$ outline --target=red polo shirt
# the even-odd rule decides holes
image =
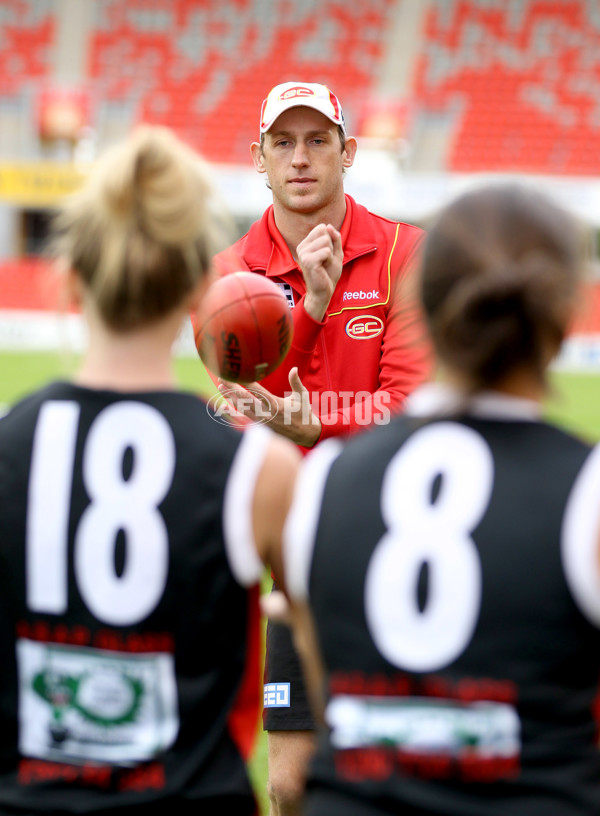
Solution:
[[[292,345],[282,365],[260,383],[278,397],[290,392],[288,372],[297,365],[301,380],[311,394],[311,405],[323,425],[320,439],[361,430],[373,424],[383,424],[400,409],[406,396],[430,375],[431,360],[416,299],[415,273],[424,232],[419,228],[375,215],[346,195],[347,210],[341,229],[344,256],[342,272],[323,321],[318,323],[304,309],[305,282],[298,266],[276,226],[272,205],[241,239],[214,259],[220,273],[248,270],[265,275],[280,285],[293,308],[294,332]]]

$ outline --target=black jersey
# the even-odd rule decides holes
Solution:
[[[344,449],[332,440],[308,457],[287,528],[286,565],[294,595],[310,600],[327,675],[326,733],[322,737],[309,784],[309,814],[398,813],[404,816],[501,816],[596,816],[600,811],[600,759],[595,718],[600,662],[600,567],[597,554],[600,511],[600,453],[548,423],[511,414],[512,401],[499,399],[500,416],[488,407],[467,415],[434,419],[404,416],[351,442]]]
[[[92,390],[57,382],[19,403],[0,424],[0,814],[81,813],[135,812],[191,814],[254,813],[255,802],[246,773],[243,750],[256,729],[259,712],[258,627],[258,581],[263,571],[252,538],[251,503],[256,478],[270,434],[259,427],[242,433],[215,423],[205,403],[190,394],[162,392],[128,394]]]

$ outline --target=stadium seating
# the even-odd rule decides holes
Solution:
[[[600,11],[596,5],[575,0],[556,2],[535,0],[507,3],[503,0],[460,0],[450,3],[445,0],[431,0],[426,23],[423,47],[414,81],[414,99],[422,115],[437,111],[448,128],[447,170],[458,172],[487,171],[512,171],[577,176],[597,175],[600,171]]]
[[[54,40],[54,27],[55,23],[49,4],[43,5],[21,0],[4,0],[0,5],[0,95],[9,96],[17,93],[24,84],[46,77],[50,71],[51,61],[51,50]]]
[[[351,130],[356,128],[367,107],[377,97],[373,95],[385,56],[386,35],[400,6],[399,0],[308,0],[229,0],[225,2],[199,2],[195,0],[95,0],[88,55],[88,80],[96,106],[96,125],[111,133],[111,122],[120,121],[124,130],[140,120],[167,124],[214,162],[250,163],[248,145],[256,136],[257,113],[267,89],[276,82],[296,78],[328,83],[342,99]],[[410,87],[399,89],[400,102],[411,110],[406,135],[417,142],[426,130],[441,129],[445,135],[444,169],[456,172],[510,171],[592,177],[600,172],[600,13],[596,4],[578,0],[452,0],[427,0],[423,40]],[[0,4],[0,109],[14,117],[13,111],[27,111],[32,90],[51,75],[56,28],[55,4],[38,0],[6,0]]]
[[[361,0],[350,5],[342,0],[309,0],[272,3],[243,1],[204,4],[189,0],[158,0],[151,3],[138,0],[99,0],[91,40],[89,69],[96,97],[109,105],[120,102],[135,108],[135,120],[167,124],[214,162],[250,163],[249,143],[257,137],[259,109],[263,98],[274,83],[296,78],[327,83],[343,100],[346,116],[359,116],[360,108],[371,87],[383,52],[384,34],[396,0]]]
[[[57,272],[48,262],[40,258],[25,258],[17,260],[0,261],[0,308],[4,310],[36,311],[44,311],[61,309],[61,286]]]

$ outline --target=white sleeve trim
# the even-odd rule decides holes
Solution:
[[[264,461],[271,436],[271,432],[261,426],[248,426],[242,433],[242,439],[233,461],[225,488],[223,514],[223,528],[226,553],[233,574],[237,582],[243,586],[250,586],[259,580],[264,570],[264,565],[258,554],[253,529],[252,506],[257,478]]]
[[[325,484],[333,463],[342,450],[342,443],[334,438],[323,442],[312,452],[308,454],[301,466],[290,511],[285,522],[283,534],[283,561],[286,586],[291,597],[300,600],[307,600],[308,594],[309,576]]]
[[[598,547],[600,528],[600,444],[590,454],[576,479],[568,500],[562,525],[561,544],[561,555],[566,579],[573,597],[581,611],[594,625],[600,628],[600,563],[598,553]]]

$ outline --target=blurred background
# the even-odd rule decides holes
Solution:
[[[169,126],[213,163],[215,180],[242,234],[272,200],[263,180],[252,168],[249,146],[257,138],[261,102],[273,84],[295,79],[326,83],[341,99],[349,131],[359,139],[357,161],[346,175],[346,190],[375,212],[426,227],[440,206],[464,188],[495,178],[524,180],[547,191],[585,224],[590,266],[580,313],[559,358],[546,414],[592,440],[600,440],[600,19],[600,0],[0,0],[0,410],[39,383],[72,369],[85,338],[78,314],[60,311],[59,285],[43,253],[50,214],[62,197],[78,187],[98,153],[143,121]],[[189,333],[181,334],[176,370],[183,386],[200,391],[209,386]],[[265,744],[262,736],[251,768],[265,813]]]
[[[56,305],[46,263],[41,257],[50,212],[60,197],[76,188],[98,152],[142,122],[166,124],[213,163],[216,180],[242,234],[270,201],[270,194],[250,163],[249,144],[257,139],[260,104],[273,84],[292,79],[327,83],[341,99],[349,130],[360,140],[356,165],[347,173],[346,190],[377,213],[425,226],[440,205],[465,187],[496,176],[526,178],[555,197],[587,223],[592,278],[598,279],[600,212],[600,6],[599,0],[167,0],[0,0],[0,350],[26,347],[44,349],[67,338],[76,345],[81,341],[77,316],[58,325],[43,311]],[[560,361],[576,367],[600,368],[600,286],[591,282],[585,310]],[[184,339],[181,352],[191,351]]]

